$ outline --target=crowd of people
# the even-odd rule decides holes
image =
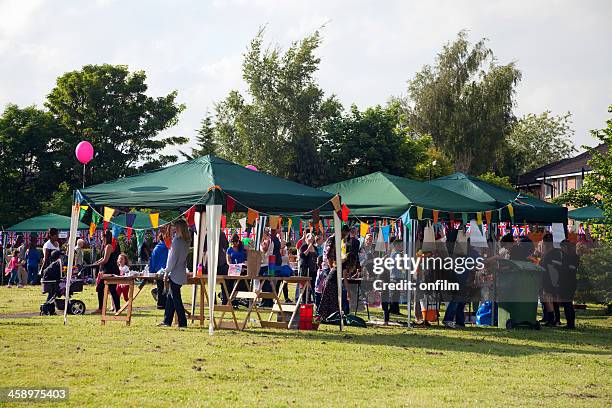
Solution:
[[[481,248],[469,245],[463,255],[472,258],[482,257],[486,260],[484,271],[469,267],[465,273],[448,275],[451,281],[459,282],[460,290],[450,294],[443,299],[447,304],[442,324],[452,328],[465,326],[465,307],[473,302],[474,310],[493,297],[491,273],[497,260],[504,259],[529,261],[540,265],[544,270],[539,298],[543,309],[542,322],[547,326],[560,326],[562,308],[569,328],[575,328],[575,315],[573,303],[579,259],[575,244],[565,239],[557,249],[553,244],[552,235],[546,232],[540,242],[534,243],[527,237],[516,239],[510,234],[503,235],[498,245]],[[297,274],[311,278],[311,289],[304,301],[315,304],[318,317],[324,322],[331,316],[339,312],[335,236],[305,229],[294,246],[280,229],[266,228],[261,238],[259,248],[247,247],[240,235],[234,234],[229,241],[224,233],[220,232],[217,274],[227,275],[231,265],[246,265],[249,249],[258,249],[261,254],[261,275],[273,272],[278,276],[289,276]],[[191,240],[191,233],[184,219],[172,223],[172,228],[160,231],[157,235],[157,244],[146,254],[149,272],[155,274],[162,271],[164,276],[157,281],[155,293],[157,308],[165,311],[162,326],[170,326],[176,314],[180,328],[187,325],[180,289],[187,281],[187,261]],[[10,256],[6,263],[5,273],[8,277],[8,287],[40,284],[41,280],[58,280],[61,276],[61,246],[58,230],[51,228],[41,251],[37,248],[35,238],[26,242],[21,234],[8,252]],[[341,229],[342,249],[341,304],[344,314],[350,313],[349,278],[359,278],[366,283],[362,290],[368,302],[372,300],[375,291],[366,285],[372,278],[372,265],[375,257],[395,255],[403,251],[402,241],[391,236],[384,252],[375,250],[373,234],[369,232],[362,237],[358,228],[350,228],[346,225]],[[90,266],[99,269],[96,281],[98,307],[93,313],[101,313],[103,307],[104,285],[102,278],[107,275],[124,275],[129,273],[131,263],[127,254],[121,252],[110,230],[105,230],[100,258],[92,261]],[[400,314],[400,303],[405,301],[398,292],[383,290],[374,295],[382,307],[384,323],[389,324],[391,314]],[[430,304],[428,294],[416,289],[414,315],[416,324],[428,324]],[[109,285],[113,311],[121,310],[121,298],[128,301],[128,287],[124,285]],[[75,252],[75,263],[78,269],[85,264],[84,249],[85,241],[78,239]],[[388,269],[378,278],[392,282],[402,278],[402,272]],[[453,238],[449,235],[444,252],[452,255]],[[207,272],[207,244],[205,240],[202,269]],[[426,281],[426,269],[416,272],[416,281]],[[292,302],[287,285],[283,285],[284,302]],[[421,256],[439,256],[435,251],[420,251]],[[223,305],[230,301],[222,290],[219,296]],[[260,306],[272,307],[272,299],[267,299]],[[234,280],[228,280],[228,291],[232,292]],[[233,307],[241,307],[239,301],[233,300]],[[171,238],[169,248],[166,238]]]

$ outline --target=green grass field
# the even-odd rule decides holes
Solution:
[[[14,316],[19,313],[36,312],[42,297],[38,288],[12,289],[0,287],[0,387],[70,387],[68,404],[49,403],[44,406],[224,406],[461,406],[535,406],[544,407],[589,406],[610,406],[612,402],[612,318],[593,307],[579,313],[577,331],[554,329],[509,331],[474,327],[458,330],[438,328],[350,328],[340,334],[338,327],[326,326],[315,332],[251,329],[243,332],[221,331],[210,337],[207,330],[192,326],[185,330],[155,327],[161,320],[161,312],[150,309],[136,311],[130,327],[121,322],[110,322],[101,327],[98,316],[73,316],[65,327],[60,316],[42,317]],[[96,306],[94,288],[88,287],[80,297],[91,310]],[[153,306],[149,293],[142,293],[134,307]],[[26,406],[22,402],[11,406]]]

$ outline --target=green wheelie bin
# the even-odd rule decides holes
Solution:
[[[541,286],[542,276],[544,269],[534,263],[526,261],[500,260],[496,274],[497,324],[499,328],[503,328],[510,329],[514,327],[524,326],[536,329],[540,329],[540,325],[537,319],[538,299]]]

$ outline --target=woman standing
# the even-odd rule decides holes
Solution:
[[[102,258],[95,262],[93,265],[100,267],[100,271],[97,276],[96,290],[98,295],[98,301],[99,305],[97,310],[92,313],[97,314],[102,312],[104,297],[104,282],[101,278],[108,275],[112,275],[119,276],[120,274],[118,263],[119,252],[120,254],[119,248],[113,249],[112,240],[113,238],[110,230],[105,230],[104,237],[105,244]],[[120,311],[120,300],[116,288],[117,284],[109,284],[109,289],[114,305],[115,311]]]
[[[181,296],[181,286],[187,283],[187,259],[190,242],[190,236],[187,224],[185,220],[181,219],[175,222],[172,226],[172,232],[176,235],[172,241],[164,276],[164,281],[169,283],[169,289],[167,297],[164,320],[159,326],[166,327],[171,327],[174,316],[176,312],[179,327],[187,327],[187,322],[185,312]]]
[[[311,289],[309,292],[309,297],[312,297],[314,302],[314,295],[313,291],[316,285],[317,269],[317,262],[318,254],[314,244],[314,237],[312,233],[308,233],[305,238],[305,241],[299,250],[301,262],[300,265],[301,267],[300,276],[307,276],[311,278]],[[307,303],[311,303],[310,299],[306,299]]]
[[[41,256],[40,252],[36,247],[36,237],[31,237],[30,243],[26,254],[28,277],[28,282],[31,286],[39,283],[38,275],[39,267]]]

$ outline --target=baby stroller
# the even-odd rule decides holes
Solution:
[[[40,306],[40,315],[56,315],[56,309],[64,311],[65,307],[66,278],[63,278],[58,281],[54,280],[42,281],[43,289],[43,293],[48,293],[48,300]],[[72,295],[83,291],[83,279],[76,277],[71,280],[70,291],[70,296],[71,298],[68,305],[68,313],[74,315],[81,315],[85,314],[86,306],[84,302],[76,299],[72,299]]]

